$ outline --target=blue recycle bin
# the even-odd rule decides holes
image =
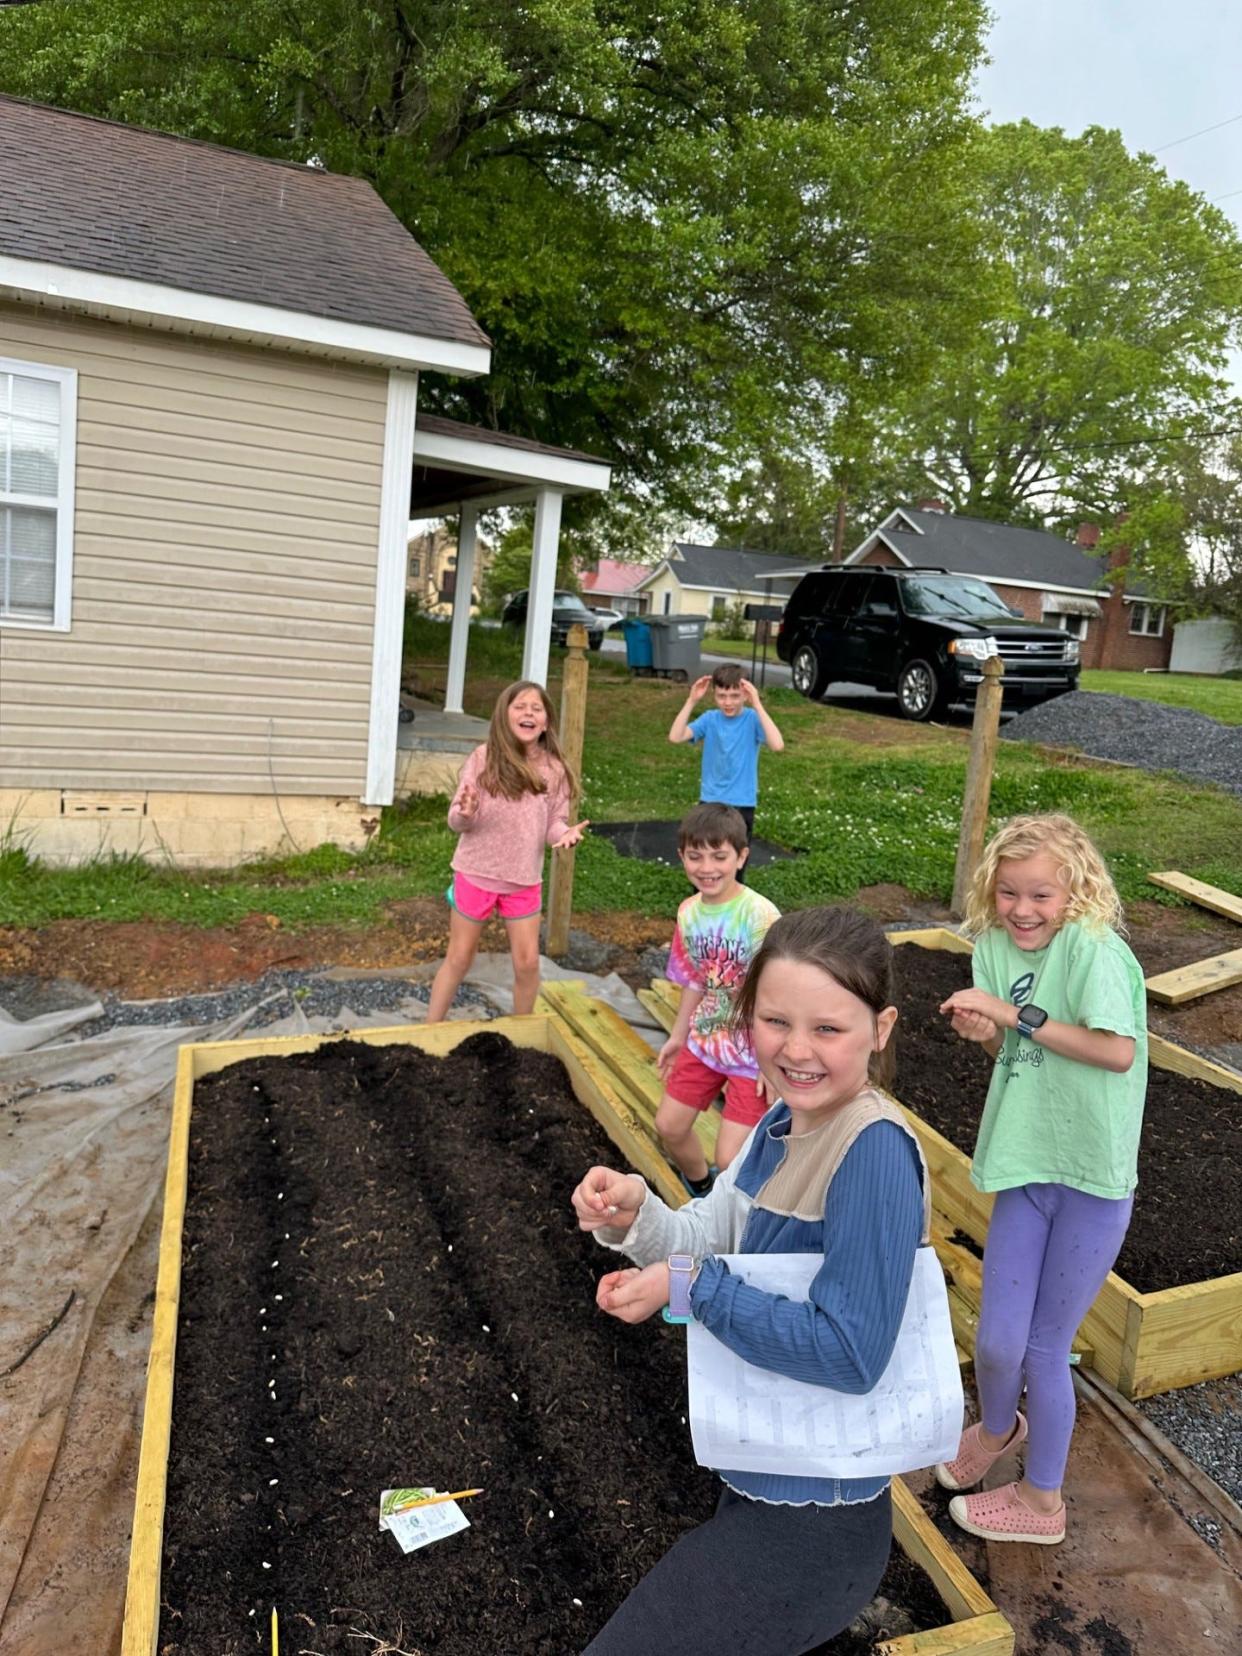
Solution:
[[[633,672],[651,673],[653,664],[652,633],[647,621],[639,617],[632,616],[624,618],[623,627],[626,648],[627,666]]]

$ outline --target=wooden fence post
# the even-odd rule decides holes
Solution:
[[[1003,662],[996,656],[982,662],[983,681],[977,692],[965,784],[961,827],[957,851],[951,909],[958,919],[963,915],[969,886],[983,850],[998,736],[1002,694]]]
[[[570,627],[567,640],[568,648],[564,669],[559,727],[560,746],[567,762],[580,778],[584,738],[588,672],[586,629],[580,623]],[[568,950],[576,851],[572,848],[553,852],[550,880],[545,952],[553,958],[564,955]]]

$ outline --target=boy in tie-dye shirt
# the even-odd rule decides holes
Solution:
[[[739,812],[729,805],[698,804],[680,823],[678,845],[683,867],[697,893],[680,904],[667,975],[683,989],[675,1025],[656,1060],[666,1088],[655,1121],[664,1146],[692,1197],[707,1194],[717,1170],[730,1164],[767,1108],[750,1043],[729,1029],[732,1007],[751,960],[770,925],[780,916],[774,904],[738,880],[748,854],[747,826]],[[724,1089],[724,1106],[713,1165],[709,1165],[694,1130],[698,1117]]]

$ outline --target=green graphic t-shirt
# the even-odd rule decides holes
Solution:
[[[1100,1197],[1119,1199],[1131,1194],[1137,1185],[1137,1154],[1147,1082],[1146,997],[1142,970],[1127,944],[1112,930],[1098,931],[1073,922],[1065,924],[1044,950],[1021,951],[1002,928],[994,927],[977,940],[972,964],[975,986],[1016,1006],[1031,1003],[1043,1008],[1050,1018],[1135,1039],[1135,1062],[1121,1075],[1055,1054],[1036,1041],[1006,1029],[989,1087],[972,1167],[972,1181],[981,1191],[996,1191],[1036,1182],[1060,1183]]]

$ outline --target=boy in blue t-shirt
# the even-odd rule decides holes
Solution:
[[[696,679],[668,734],[671,743],[701,742],[703,749],[699,801],[729,804],[739,811],[746,825],[748,846],[753,832],[758,783],[758,750],[765,743],[772,753],[782,753],[785,744],[781,733],[762,704],[758,690],[743,674],[739,664],[719,664],[713,673]],[[715,708],[692,720],[693,709],[710,687],[714,690]]]

